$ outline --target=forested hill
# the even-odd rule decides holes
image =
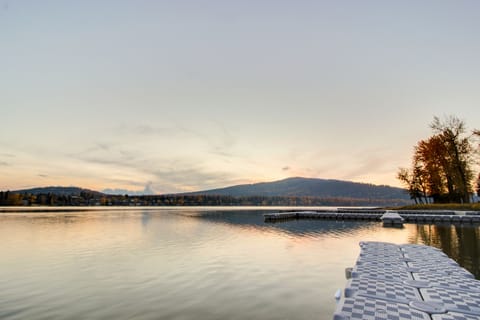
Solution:
[[[99,195],[97,196],[104,195],[100,192],[91,190],[72,186],[71,187],[53,186],[47,187],[42,187],[27,189],[13,191],[14,193],[35,195],[42,194],[53,194],[59,196],[79,196],[82,194],[87,193],[93,195]]]
[[[348,181],[307,178],[296,177],[278,181],[261,183],[240,185],[217,189],[196,192],[188,194],[203,195],[221,195],[238,197],[253,196],[280,197],[310,197],[333,198],[380,199],[384,200],[391,199],[403,199],[407,200],[410,198],[404,189],[389,186],[350,182]]]
[[[403,189],[386,186],[382,186],[344,181],[303,178],[291,178],[279,181],[235,186],[226,188],[179,194],[151,195],[111,195],[76,187],[46,187],[12,191],[0,191],[0,205],[13,206],[48,205],[53,206],[98,206],[102,205],[125,206],[196,206],[200,205],[215,206],[229,206],[234,205],[247,206],[382,206],[403,205],[411,203],[407,194]]]

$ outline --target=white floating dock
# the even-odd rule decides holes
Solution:
[[[404,218],[401,217],[398,213],[399,212],[390,211],[386,211],[380,219],[382,220],[384,228],[386,226],[401,227],[403,226]]]
[[[266,222],[274,222],[295,219],[318,219],[341,220],[360,220],[383,221],[384,226],[400,226],[404,223],[431,223],[476,224],[480,223],[480,212],[469,212],[439,211],[405,210],[391,211],[375,209],[339,209],[327,211],[313,211],[283,212],[263,214]]]
[[[350,219],[361,220],[369,220],[380,221],[380,219],[385,212],[386,211],[358,211],[354,212],[332,211],[301,211],[299,212],[286,212],[272,213],[264,214],[264,218],[266,222],[272,222],[284,220],[295,219],[319,219],[342,220]]]
[[[356,264],[351,271],[351,278],[347,283],[344,293],[344,298],[339,302],[333,320],[352,320],[357,319],[378,320],[382,319],[403,320],[417,319],[434,320],[480,320],[480,281],[474,279],[473,275],[447,256],[440,250],[432,247],[420,245],[398,245],[380,242],[360,242],[361,252]]]

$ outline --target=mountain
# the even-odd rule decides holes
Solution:
[[[378,200],[401,200],[410,201],[409,197],[404,189],[389,186],[350,182],[350,181],[333,180],[310,178],[295,177],[277,181],[252,184],[239,185],[216,189],[178,194],[178,196],[187,195],[206,195],[240,197],[312,197],[328,199],[341,198],[347,199]],[[79,196],[83,194],[99,198],[107,195],[100,192],[77,187],[66,187],[52,186],[12,191],[15,193],[22,194],[54,194],[58,196]]]
[[[294,177],[278,181],[250,184],[239,185],[223,188],[195,192],[187,194],[194,195],[204,195],[247,196],[264,196],[269,197],[273,196],[288,197],[303,197],[305,196],[327,198],[343,198],[366,199],[402,199],[409,200],[409,196],[404,189],[389,186],[350,182],[348,181],[319,179],[311,178]]]
[[[42,194],[46,194],[50,193],[59,196],[65,195],[66,196],[80,196],[81,192],[100,196],[103,195],[101,192],[91,190],[72,186],[68,187],[54,186],[50,186],[48,187],[41,187],[28,189],[16,190],[11,192],[22,194],[31,194],[35,195]]]

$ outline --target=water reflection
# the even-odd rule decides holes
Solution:
[[[464,225],[416,225],[416,233],[411,240],[412,243],[421,243],[439,248],[465,268],[475,275],[476,279],[480,279],[480,226]]]
[[[333,297],[334,291],[345,286],[344,269],[354,264],[359,252],[358,242],[362,240],[423,243],[440,247],[446,252],[478,276],[480,235],[478,227],[444,227],[407,225],[402,229],[381,228],[381,223],[345,221],[307,220],[294,220],[273,224],[263,222],[263,210],[212,210],[189,208],[163,209],[126,209],[114,211],[0,214],[0,319],[187,319],[331,319],[335,304]]]
[[[293,219],[275,223],[269,222],[265,224],[263,214],[268,212],[264,210],[247,210],[245,211],[208,211],[197,213],[194,216],[213,223],[228,224],[240,227],[246,227],[248,228],[255,227],[262,230],[273,230],[277,232],[283,232],[297,236],[316,236],[324,234],[334,236],[363,229],[368,229],[378,224],[374,222],[359,221],[323,220]]]
[[[242,227],[250,227],[254,226],[261,229],[272,229],[288,234],[297,236],[318,237],[343,237],[349,233],[359,233],[367,235],[369,230],[373,230],[378,228],[378,222],[352,221],[320,220],[296,219],[272,223],[264,223],[263,215],[268,211],[262,210],[250,210],[246,211],[212,211],[198,212],[193,215],[204,220],[216,223],[224,223]],[[420,243],[436,247],[442,250],[448,255],[473,274],[478,279],[480,279],[480,225],[417,225],[413,224],[403,231],[409,233],[408,240],[409,243]]]
[[[152,217],[150,213],[148,212],[142,212],[142,219],[141,217],[142,224],[143,226],[147,226],[150,221]]]

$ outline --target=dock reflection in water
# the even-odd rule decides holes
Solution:
[[[0,214],[0,319],[281,319],[331,319],[335,307],[334,292],[345,285],[344,268],[354,265],[359,252],[358,241],[386,241],[398,243],[424,243],[439,247],[470,270],[478,270],[478,256],[479,228],[437,227],[409,225],[402,229],[386,229],[374,222],[296,220],[275,224],[265,224],[261,215],[267,211],[193,208],[132,209],[85,212],[47,213],[18,213]]]
[[[439,248],[465,268],[471,272],[478,279],[480,279],[480,227],[469,225],[417,225],[415,236],[412,240],[412,243],[421,243]]]

